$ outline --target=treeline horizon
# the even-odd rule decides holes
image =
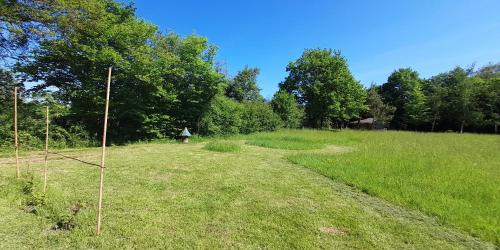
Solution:
[[[108,134],[112,143],[175,137],[184,127],[199,135],[226,135],[275,130],[279,128],[343,128],[360,119],[372,117],[380,124],[391,129],[426,131],[449,131],[495,133],[500,122],[500,64],[491,64],[479,69],[459,67],[427,79],[420,78],[417,72],[409,68],[395,70],[383,85],[366,88],[351,74],[346,60],[339,51],[328,49],[306,49],[300,58],[290,62],[286,67],[288,74],[271,100],[265,100],[260,93],[257,81],[259,68],[244,67],[233,77],[229,77],[221,63],[216,60],[217,47],[198,35],[180,36],[172,32],[162,34],[157,26],[137,17],[133,4],[107,0],[72,1],[68,0],[42,1],[7,0],[0,3],[2,10],[0,49],[3,65],[0,71],[0,138],[5,145],[12,141],[12,92],[14,87],[20,87],[22,94],[19,104],[21,140],[36,146],[43,137],[43,106],[50,106],[51,116],[52,140],[60,142],[60,147],[86,145],[99,138],[103,115],[106,69],[112,65],[113,74]],[[23,82],[35,82],[40,84],[26,90]]]

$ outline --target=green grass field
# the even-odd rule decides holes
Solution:
[[[41,194],[41,171],[43,161],[40,155],[24,156],[32,162],[23,164],[23,172],[32,172],[33,180],[26,173],[22,180],[16,180],[12,158],[0,157],[0,249],[60,248],[322,248],[331,249],[346,248],[379,249],[396,248],[437,249],[493,249],[499,246],[499,227],[500,137],[479,135],[429,134],[402,132],[371,132],[349,131],[337,132],[299,130],[241,136],[223,140],[213,139],[191,144],[151,143],[109,148],[106,172],[102,235],[95,237],[95,212],[99,173],[97,168],[51,155],[48,192],[45,198]],[[65,152],[87,161],[98,162],[100,149],[92,148]]]

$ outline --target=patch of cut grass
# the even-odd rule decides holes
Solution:
[[[500,245],[500,137],[491,135],[397,132],[364,131],[344,131],[326,138],[334,143],[338,141],[338,137],[351,138],[362,138],[362,143],[355,145],[353,152],[342,154],[317,154],[304,152],[287,157],[294,163],[305,166],[333,179],[341,180],[360,189],[367,193],[384,198],[399,205],[419,210],[436,217],[442,222],[456,226],[476,236]]]
[[[204,149],[217,152],[238,152],[241,150],[241,146],[238,143],[230,141],[210,141],[212,142],[208,142],[204,147]]]

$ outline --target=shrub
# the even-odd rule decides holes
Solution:
[[[262,102],[243,102],[242,125],[239,132],[246,134],[257,132],[270,131],[274,131],[281,127],[282,127],[282,122],[277,114],[273,112],[270,105],[266,103]]]
[[[200,128],[200,133],[207,135],[229,135],[238,133],[241,125],[241,104],[235,101],[222,96],[219,96],[214,99],[210,105],[208,110],[203,117],[201,121]]]
[[[279,115],[282,121],[285,128],[298,128],[302,126],[303,119],[304,115],[304,110],[298,104],[295,97],[291,94],[285,91],[278,91],[273,97],[271,104],[274,112]]]
[[[238,102],[223,96],[218,96],[211,104],[208,110],[203,117],[200,124],[200,133],[206,135],[229,135],[241,133],[246,134],[265,131],[274,131],[282,126],[282,122],[279,117],[272,110],[270,105],[261,101],[249,102]]]

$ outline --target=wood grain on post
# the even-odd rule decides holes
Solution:
[[[48,162],[48,152],[49,134],[49,108],[50,107],[46,106],[46,128],[45,147],[45,159],[44,178],[44,183],[43,190],[44,194],[46,192],[47,184],[47,180]]]
[[[106,138],[107,130],[108,111],[109,105],[110,88],[111,78],[112,67],[109,67],[108,71],[108,75],[106,95],[105,113],[104,118],[104,122],[102,142],[102,151],[100,169],[100,177],[99,196],[98,200],[97,219],[97,235],[100,235],[101,219],[102,202],[103,196],[104,173],[105,163]]]
[[[18,89],[18,87],[15,87],[14,90],[14,135],[15,147],[16,167],[16,175],[18,179],[20,176],[19,159],[19,155],[18,136],[17,117],[17,99],[18,93],[17,95]]]

